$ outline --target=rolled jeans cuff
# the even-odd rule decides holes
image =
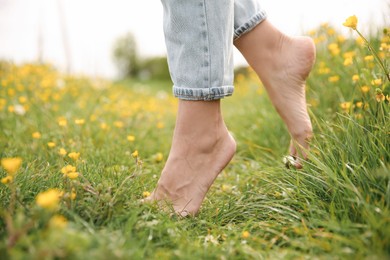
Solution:
[[[184,100],[201,100],[206,101],[217,100],[232,95],[234,90],[234,86],[232,85],[215,87],[205,88],[199,88],[179,87],[175,85],[173,87],[173,92],[174,96]]]
[[[234,40],[235,40],[241,37],[241,36],[255,28],[255,27],[267,18],[267,15],[265,11],[261,10],[249,19],[248,21],[234,29]]]

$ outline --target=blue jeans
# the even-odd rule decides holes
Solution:
[[[232,95],[234,89],[233,82],[233,40],[238,38],[245,33],[249,31],[266,18],[266,15],[256,0],[162,0],[164,12],[164,20],[163,24],[168,57],[169,70],[174,84],[173,92],[176,97],[186,100],[214,100]]]

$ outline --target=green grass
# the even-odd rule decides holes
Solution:
[[[318,43],[317,63],[308,81],[308,102],[315,133],[311,152],[303,170],[287,169],[282,162],[289,143],[289,135],[260,84],[249,70],[243,70],[236,78],[236,93],[223,101],[223,113],[228,126],[238,143],[237,152],[233,160],[219,176],[209,192],[197,217],[181,219],[160,211],[155,206],[139,203],[145,194],[153,190],[168,154],[174,123],[177,100],[172,97],[169,82],[141,82],[133,80],[113,83],[74,77],[65,77],[49,66],[0,64],[0,158],[20,157],[23,162],[12,183],[0,185],[0,259],[268,259],[386,259],[390,257],[390,140],[389,101],[378,96],[377,87],[385,96],[389,94],[389,84],[379,66],[365,57],[371,53],[352,39],[343,41],[327,27],[323,26],[311,34]],[[36,195],[54,187],[62,191],[61,199],[54,211],[37,206]],[[373,40],[378,51],[380,42],[387,44],[381,51],[384,62],[389,62],[389,35],[379,33]],[[74,165],[80,174],[74,181],[62,175],[61,169],[69,164]],[[353,65],[343,66],[343,53],[354,50]],[[333,56],[328,48],[329,43],[337,43],[341,53]],[[78,160],[69,159],[69,152],[80,152]],[[0,178],[7,177],[7,171],[1,167]],[[331,81],[328,77],[339,75],[339,80]],[[370,86],[369,92],[362,91],[362,86]],[[65,155],[59,155],[60,148],[67,150]],[[35,132],[40,132],[40,138],[32,138]],[[58,220],[58,215],[65,217],[67,222]],[[382,79],[382,84],[376,84],[373,79]],[[128,135],[135,136],[134,142],[127,139]],[[351,80],[354,74],[359,75],[359,80]],[[55,147],[48,147],[48,142],[55,142]],[[137,149],[139,157],[131,156]]]

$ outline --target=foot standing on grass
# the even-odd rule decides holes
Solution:
[[[179,98],[179,108],[170,153],[156,188],[148,199],[150,201],[169,201],[180,216],[196,215],[207,192],[217,176],[231,160],[236,150],[236,143],[228,131],[221,114],[220,99],[233,94],[233,45],[240,51],[262,81],[274,106],[285,123],[292,138],[290,153],[294,157],[306,158],[305,150],[309,148],[308,141],[312,134],[312,127],[306,107],[305,90],[305,80],[310,72],[315,59],[315,47],[312,40],[306,37],[289,37],[278,30],[266,19],[266,15],[256,0],[162,0],[164,11],[164,30],[174,95]],[[299,158],[296,162],[296,167],[301,168]]]

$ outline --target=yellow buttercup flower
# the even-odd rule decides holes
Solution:
[[[67,165],[65,166],[61,169],[61,173],[64,173],[62,174],[67,175],[71,172],[76,172],[76,167],[75,167],[71,165]]]
[[[80,157],[80,153],[74,152],[72,152],[68,154],[68,157],[76,161]]]
[[[60,215],[54,215],[49,221],[49,226],[53,228],[62,229],[66,227],[67,225],[67,220],[64,216]]]
[[[59,155],[64,156],[68,153],[67,152],[64,148],[60,148],[59,153],[58,151]]]
[[[372,86],[373,85],[377,85],[376,86],[382,85],[382,79],[375,79],[371,81]]]
[[[131,157],[137,158],[139,154],[138,151],[139,150],[135,150],[131,155],[133,156]]]
[[[247,231],[243,231],[241,235],[242,238],[245,239],[249,238],[250,237],[250,233]]]
[[[349,57],[345,59],[343,65],[345,66],[349,66],[353,64],[353,59]]]
[[[364,57],[364,60],[367,62],[373,61],[374,60],[374,56],[372,55],[368,55]]]
[[[127,138],[128,141],[133,142],[135,141],[135,136],[131,135],[128,135]]]
[[[355,82],[356,82],[360,79],[359,75],[356,74],[352,76],[352,81]]]
[[[344,110],[347,111],[349,110],[351,106],[351,102],[344,102],[340,103],[340,107]]]
[[[33,134],[32,132],[32,137],[35,139],[40,139],[41,138],[41,134],[38,132],[34,132]]]
[[[6,184],[8,184],[12,182],[13,180],[13,176],[9,175],[1,179],[1,183]]]
[[[152,194],[150,192],[146,191],[144,191],[142,195],[143,195],[144,198],[148,197]]]
[[[339,81],[340,79],[341,78],[337,75],[333,76],[332,76],[328,78],[328,81],[334,83]]]
[[[163,154],[159,152],[160,153],[155,154],[154,159],[156,162],[161,162],[163,159]]]
[[[75,119],[75,124],[78,125],[83,125],[85,122],[85,120],[83,119]]]
[[[358,21],[358,18],[354,15],[349,17],[348,17],[344,23],[342,24],[345,26],[354,29],[352,30],[356,30],[357,25]]]
[[[9,175],[14,175],[19,169],[21,165],[22,161],[22,159],[18,157],[14,157],[16,158],[5,158],[1,159],[1,165]]]
[[[361,91],[364,93],[367,93],[370,89],[370,87],[365,85],[361,87]]]
[[[71,179],[76,179],[79,175],[79,173],[77,172],[69,172],[66,176]]]
[[[39,193],[36,198],[36,204],[41,207],[50,210],[55,210],[58,206],[60,200],[60,196],[61,192],[57,189],[49,189],[49,190]]]
[[[52,148],[56,146],[57,145],[53,142],[48,142],[47,145],[49,148]]]

